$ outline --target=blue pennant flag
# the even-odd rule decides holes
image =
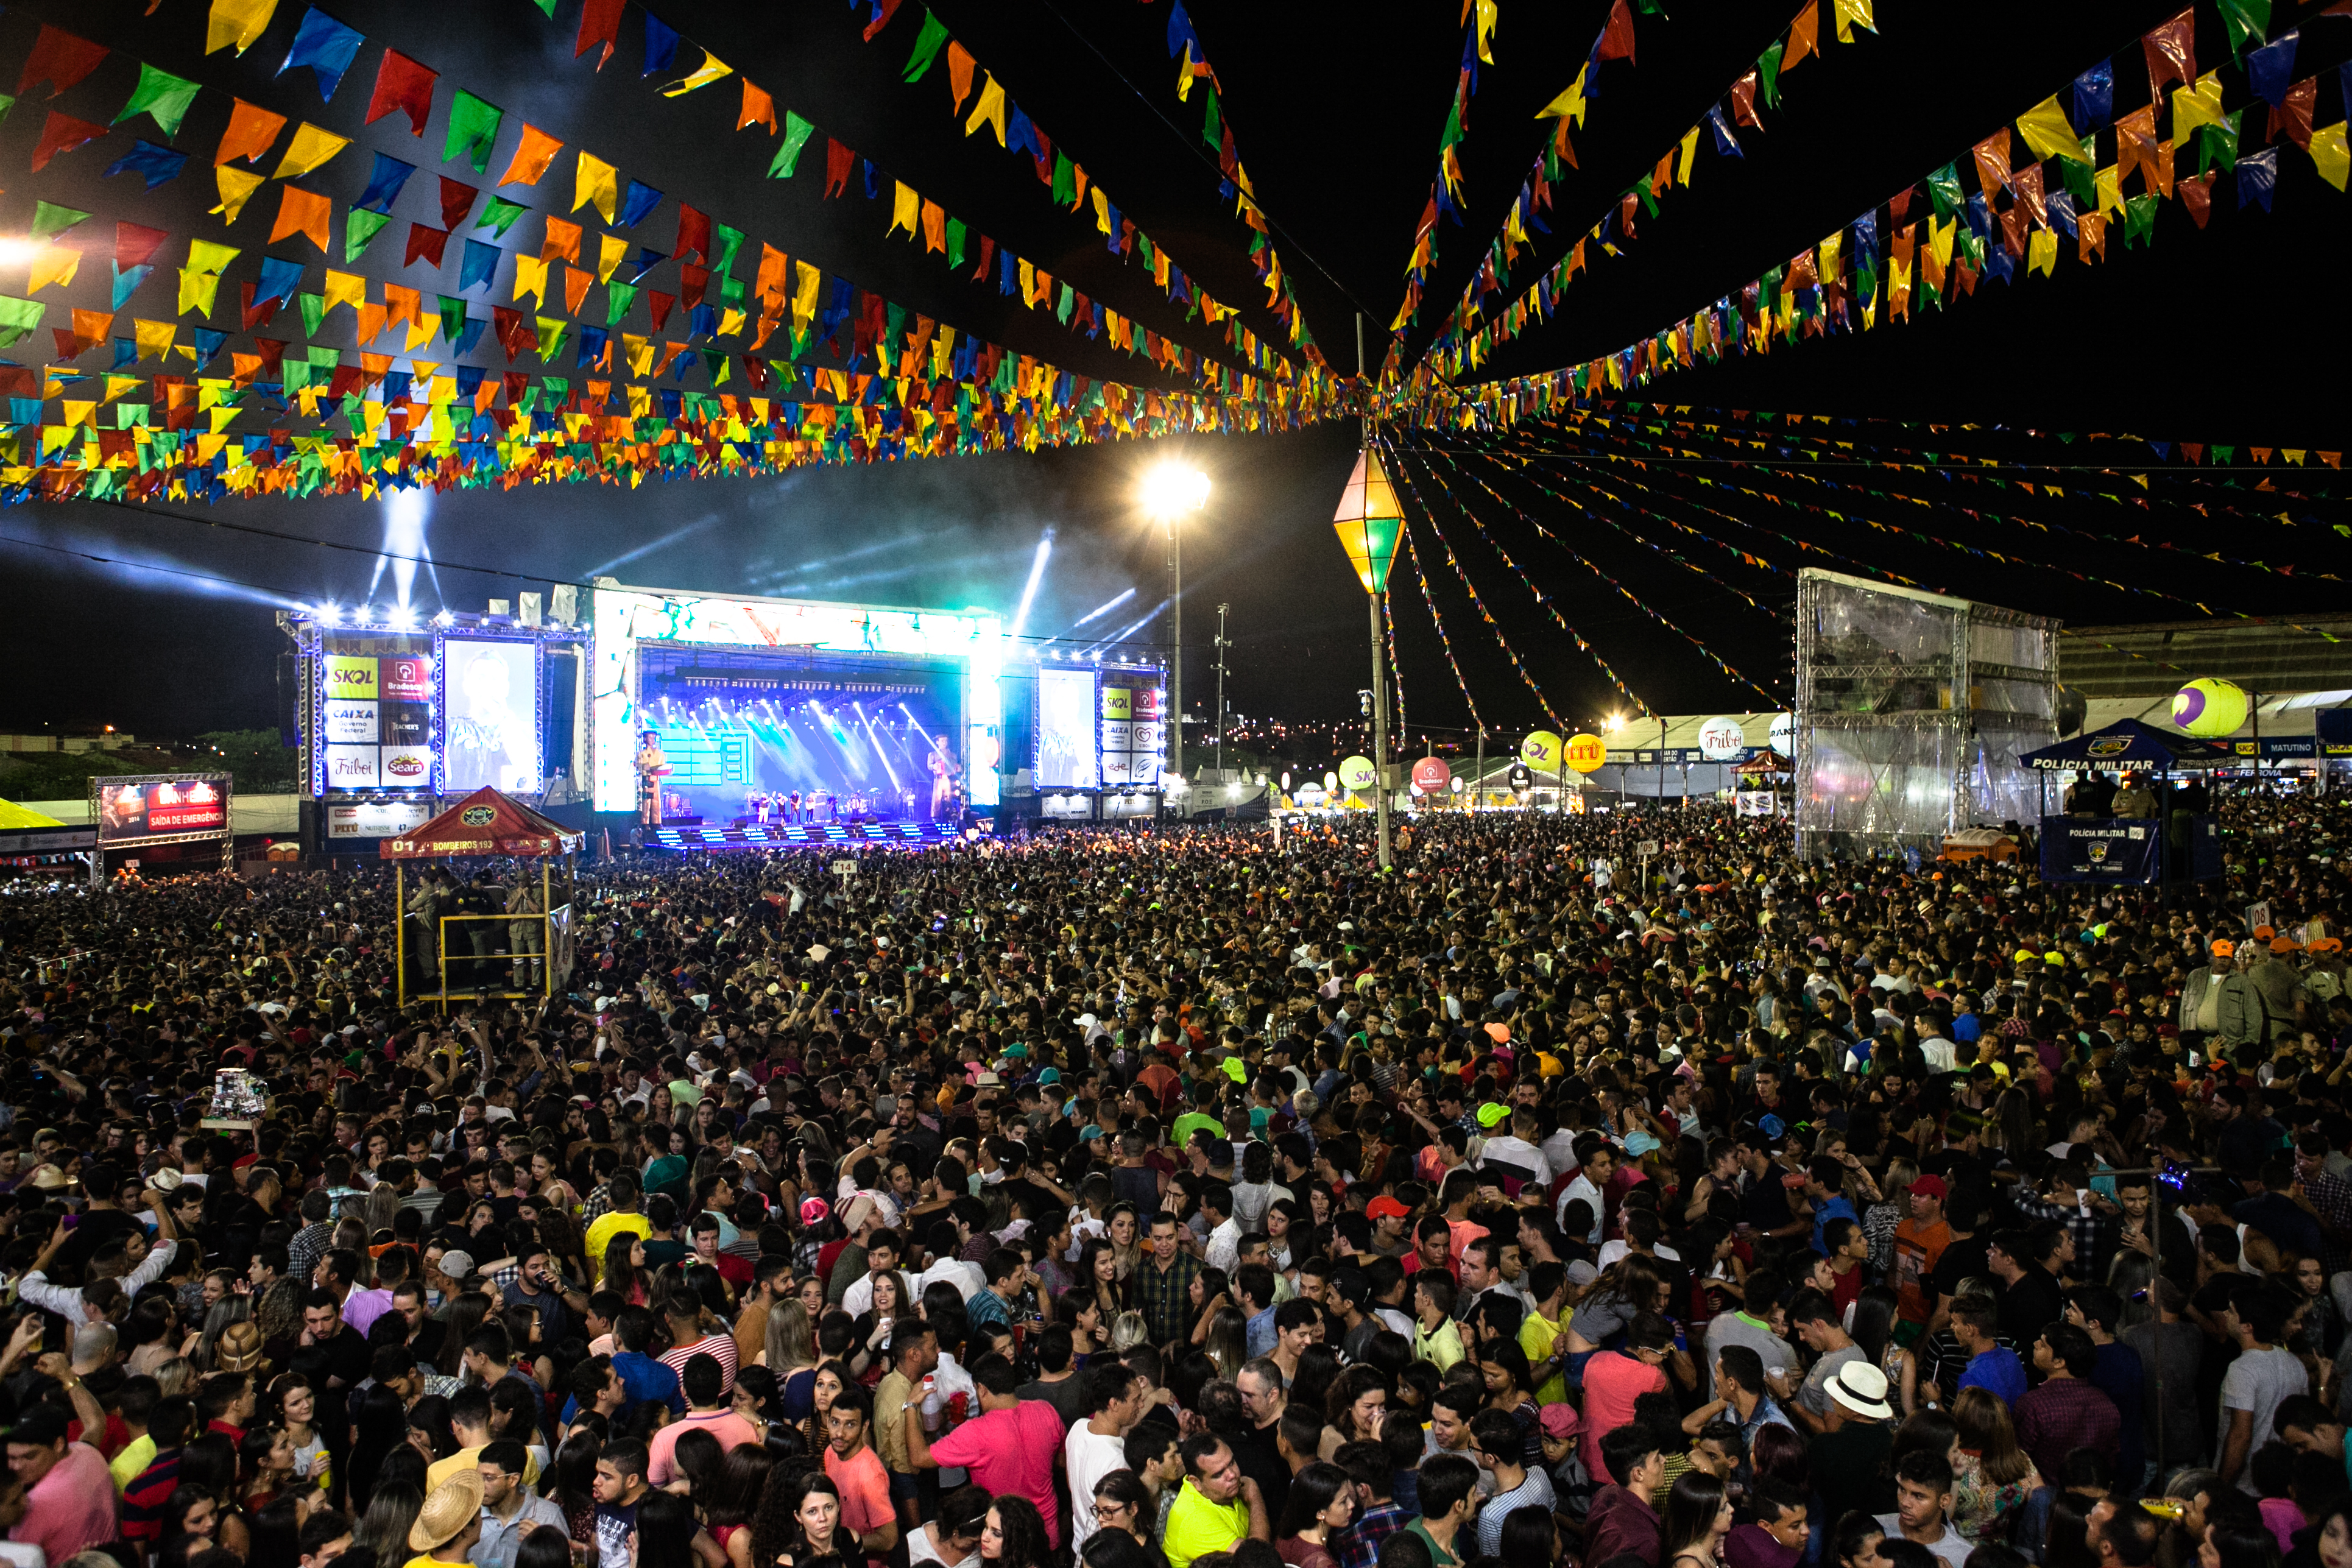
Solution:
[[[226,331],[200,327],[193,329],[196,356],[195,363],[200,368],[207,364],[220,353],[229,335]]]
[[[608,329],[591,326],[584,324],[581,325],[575,357],[575,368],[592,368],[601,360],[609,336]]]
[[[458,287],[462,292],[478,285],[488,285],[492,281],[502,252],[499,247],[468,238],[464,241],[465,247]]]
[[[118,337],[112,340],[113,358],[110,369],[121,370],[133,366],[139,358],[136,339]]]
[[[352,64],[364,36],[314,7],[307,11],[278,75],[303,66],[313,70],[322,99],[331,100],[343,76]]]
[[[632,282],[639,281],[657,265],[667,258],[666,253],[659,252],[649,247],[641,247],[637,257],[632,267]]]
[[[300,283],[304,270],[303,263],[264,256],[255,303],[272,299],[289,300]]]
[[[2240,153],[2234,170],[2238,195],[2238,205],[2241,209],[2252,203],[2258,203],[2267,214],[2271,209],[2278,167],[2279,147],[2273,145],[2253,153]]]
[[[142,140],[104,171],[104,178],[133,172],[142,176],[147,188],[151,190],[175,178],[181,174],[188,157],[186,153]]]
[[[645,64],[642,75],[648,76],[669,68],[674,62],[678,38],[677,32],[647,12],[645,21]]]
[[[2281,106],[2292,80],[2300,29],[2291,29],[2278,38],[2246,56],[2244,62],[2250,86],[2258,97],[2273,108]]]
[[[388,216],[393,203],[415,170],[415,166],[377,151],[369,184],[355,205]]]
[[[634,228],[652,213],[662,198],[662,192],[633,179],[627,188],[619,218],[619,227]]]
[[[468,317],[457,336],[451,344],[454,353],[460,355],[472,353],[487,324],[486,319]],[[482,373],[478,367],[470,369],[477,385]],[[460,373],[460,389],[465,389],[465,374]]]
[[[2071,86],[2074,123],[2087,132],[2105,125],[2112,117],[2113,73],[2110,62],[2104,60],[2074,79]]]
[[[111,309],[120,310],[131,295],[153,271],[152,264],[142,264],[127,269],[121,268],[119,264],[110,263],[113,268],[111,300]]]
[[[1717,104],[1709,109],[1708,121],[1713,132],[1716,149],[1719,154],[1744,158],[1744,154],[1727,122],[1721,105]]]

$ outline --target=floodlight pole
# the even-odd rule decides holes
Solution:
[[[1181,779],[1184,768],[1181,727],[1183,719],[1182,674],[1182,640],[1181,518],[1178,510],[1173,509],[1167,514],[1173,580],[1172,613],[1171,690],[1169,744],[1171,771]]]
[[[1226,670],[1226,650],[1231,645],[1225,635],[1225,623],[1230,605],[1224,602],[1217,605],[1218,629],[1215,644],[1217,654],[1216,666],[1216,766],[1221,776],[1224,769],[1224,731],[1226,721],[1224,696],[1224,681]]]
[[[1387,674],[1382,655],[1381,617],[1383,594],[1377,588],[1368,593],[1370,649],[1373,677],[1374,779],[1378,864],[1382,871],[1392,868],[1391,828],[1387,775]],[[1363,316],[1356,312],[1355,326],[1359,382],[1364,374]],[[1363,420],[1363,445],[1367,454],[1376,429],[1376,418],[1368,401]]]

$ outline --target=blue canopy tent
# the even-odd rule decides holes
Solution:
[[[2221,870],[2217,822],[2213,815],[2176,809],[2169,787],[2157,790],[2158,816],[2138,818],[2053,816],[2046,811],[2046,786],[2039,844],[2040,872],[2043,880],[2155,886],[2218,877]],[[2018,763],[2045,780],[2053,773],[2086,773],[2111,770],[2147,771],[2168,780],[2177,772],[2208,769],[2234,762],[2233,750],[2128,720],[2020,755]]]

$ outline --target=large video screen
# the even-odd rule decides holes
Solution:
[[[1096,736],[1096,677],[1091,670],[1043,668],[1039,672],[1035,722],[1037,742],[1034,779],[1038,788],[1095,788],[1102,783]]]
[[[442,644],[444,712],[442,763],[443,795],[463,795],[486,786],[514,793],[536,793],[542,785],[538,707],[538,648],[535,642],[450,637]]]
[[[100,781],[97,822],[100,845],[114,845],[188,834],[226,833],[229,830],[230,777],[225,773]]]

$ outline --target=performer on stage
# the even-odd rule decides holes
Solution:
[[[674,771],[667,762],[657,731],[643,731],[635,766],[639,776],[640,818],[642,826],[659,826],[664,821],[661,780]]]
[[[929,761],[933,780],[929,816],[935,821],[952,815],[956,791],[955,781],[961,771],[950,750],[947,736],[935,734],[932,738],[932,752]]]

